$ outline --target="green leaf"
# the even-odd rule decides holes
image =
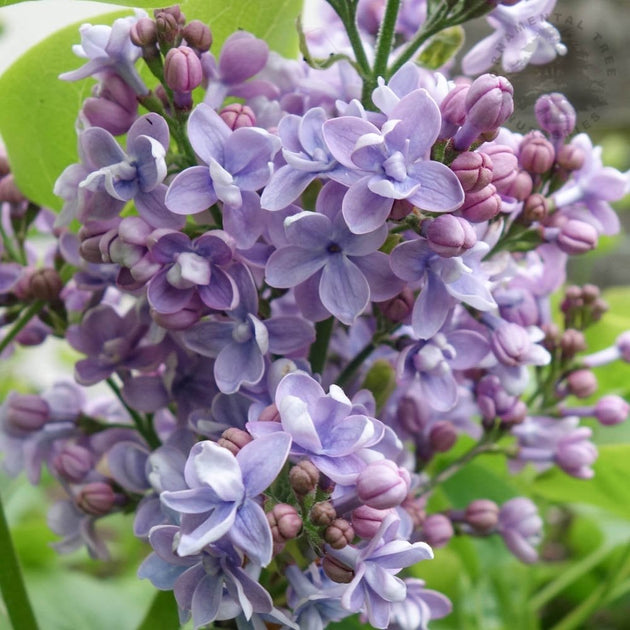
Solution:
[[[141,624],[138,626],[138,630],[171,630],[179,626],[179,622],[177,606],[172,591],[158,591],[155,596],[147,613]]]
[[[594,466],[595,474],[594,478],[589,480],[581,480],[573,478],[558,469],[554,469],[536,479],[531,486],[533,493],[551,500],[566,503],[584,503],[600,507],[623,518],[630,519],[630,486],[627,482],[630,477],[630,444],[608,445],[599,447],[599,457]]]
[[[432,38],[417,58],[417,62],[422,66],[429,69],[437,69],[441,67],[451,59],[460,49],[464,42],[464,29],[460,26],[454,26],[441,31]]]
[[[74,129],[75,121],[82,102],[89,94],[93,81],[67,82],[58,80],[58,75],[79,66],[79,60],[72,52],[71,46],[79,41],[79,22],[53,34],[19,58],[0,78],[0,134],[3,138],[17,184],[25,196],[37,203],[53,209],[61,209],[61,200],[52,193],[54,183],[65,167],[78,160],[76,135]],[[109,24],[126,13],[108,13],[93,19],[94,23]]]

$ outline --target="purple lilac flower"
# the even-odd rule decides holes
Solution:
[[[336,550],[326,547],[327,553],[354,570],[354,577],[347,587],[340,601],[345,608],[353,612],[365,611],[370,623],[377,628],[386,628],[390,622],[393,605],[398,602],[403,602],[408,594],[405,582],[394,576],[403,569],[420,561],[433,558],[432,550],[426,543],[418,542],[412,544],[396,537],[400,521],[396,514],[390,514],[384,520],[374,538],[366,544],[360,547],[347,546],[340,550]]]
[[[215,620],[236,617],[241,611],[248,621],[254,613],[268,613],[272,611],[273,605],[270,595],[257,581],[259,567],[252,563],[242,568],[243,557],[229,544],[207,545],[197,553],[182,556],[175,551],[178,544],[179,528],[171,525],[162,525],[153,528],[148,538],[154,550],[144,561],[138,571],[138,577],[149,579],[158,590],[173,590],[178,604],[181,622],[185,623],[191,615],[196,629],[205,626]],[[226,609],[236,608],[230,616],[223,616]]]
[[[540,543],[542,536],[542,528],[543,522],[534,503],[525,497],[516,497],[503,504],[500,509],[497,530],[504,540],[507,547],[517,558],[526,563],[537,562],[538,554],[534,546]]]
[[[429,339],[441,328],[455,304],[460,301],[482,311],[487,311],[497,307],[489,288],[490,283],[481,267],[481,259],[490,249],[485,242],[480,241],[460,256],[444,258],[433,252],[425,238],[418,238],[398,245],[391,254],[391,265],[397,276],[412,283],[422,279],[425,283],[414,305],[412,316],[412,324],[415,334],[422,339]]]
[[[69,81],[74,81],[105,72],[113,72],[119,75],[139,95],[146,95],[149,91],[135,68],[135,63],[141,56],[142,50],[131,42],[130,33],[132,27],[138,19],[144,15],[143,11],[138,17],[131,16],[115,20],[112,26],[84,24],[79,29],[81,36],[81,45],[73,45],[73,52],[78,56],[88,60],[83,66],[73,71],[63,73],[59,78]]]
[[[377,251],[387,237],[387,230],[384,224],[372,232],[354,235],[348,228],[342,215],[341,208],[346,189],[335,182],[328,182],[320,192],[317,199],[316,212],[302,212],[285,219],[285,230],[288,246],[277,249],[269,258],[266,269],[266,281],[273,287],[286,288],[293,287],[310,279],[309,286],[317,286],[319,299],[326,310],[345,324],[351,324],[366,308],[371,301],[382,301],[392,297],[401,290],[402,284],[389,269],[388,258],[384,253]]]
[[[346,116],[326,121],[323,126],[324,139],[331,153],[342,165],[359,173],[362,177],[350,187],[344,198],[342,210],[345,219],[351,231],[360,234],[374,231],[385,223],[395,200],[404,199],[424,210],[435,212],[449,212],[459,208],[465,197],[458,179],[445,164],[429,160],[429,152],[438,135],[441,125],[440,109],[425,89],[418,89],[403,97],[389,113],[389,119],[380,130],[370,122],[353,116]]]
[[[281,146],[280,139],[257,127],[243,127],[232,131],[216,112],[205,104],[201,104],[193,110],[188,121],[188,136],[193,149],[205,165],[191,167],[178,174],[171,184],[166,195],[166,205],[174,213],[183,215],[196,214],[210,207],[219,200],[224,203],[226,228],[241,248],[251,247],[263,228],[259,196],[254,192],[266,185],[272,173],[272,159]],[[235,223],[232,230],[229,225],[230,220]],[[240,233],[236,226],[242,227]]]
[[[384,436],[384,427],[379,421],[366,415],[361,407],[357,409],[338,386],[331,385],[329,394],[325,394],[318,382],[306,373],[300,371],[289,374],[282,379],[276,391],[275,401],[280,415],[280,423],[270,422],[249,422],[246,428],[255,436],[283,431],[292,436],[291,455],[298,458],[308,457],[317,468],[337,483],[345,485],[354,483],[358,474],[366,467],[365,451],[379,442]]]
[[[558,55],[566,55],[567,48],[561,43],[559,31],[545,19],[553,12],[556,0],[522,0],[511,6],[498,5],[486,18],[490,25],[495,29],[494,33],[477,43],[467,54],[462,61],[463,71],[468,75],[480,74],[491,67],[501,55],[503,70],[508,73],[521,71],[530,63],[537,65],[548,63]]]
[[[433,619],[440,619],[450,614],[452,607],[450,600],[444,595],[436,591],[424,588],[425,584],[423,580],[412,578],[408,578],[404,580],[407,587],[407,596],[404,601],[394,603],[391,610],[392,620],[388,628],[392,630],[428,630],[428,623]]]
[[[265,372],[265,356],[269,353],[284,355],[298,351],[311,343],[315,339],[314,329],[311,323],[301,318],[290,316],[277,316],[262,321],[257,317],[258,309],[258,296],[249,271],[243,266],[238,265],[235,269],[241,300],[237,308],[232,311],[228,311],[225,317],[211,316],[183,333],[184,344],[192,350],[204,356],[215,358],[214,374],[218,388],[224,393],[233,394],[243,385],[255,385],[261,381]]]
[[[147,297],[151,306],[159,313],[176,313],[185,307],[196,293],[207,307],[218,310],[234,309],[239,301],[239,293],[235,282],[227,269],[232,262],[233,252],[229,237],[222,230],[213,230],[195,238],[192,242],[185,234],[178,232],[166,234],[157,240],[150,248],[152,259],[164,266],[150,281],[147,288]]]
[[[207,545],[225,537],[257,563],[266,566],[271,560],[273,543],[270,529],[264,512],[256,499],[275,479],[285,462],[291,445],[291,437],[284,432],[256,439],[242,448],[235,457],[230,451],[210,441],[199,442],[191,450],[185,469],[185,478],[190,490],[161,493],[161,500],[166,506],[182,514],[182,532],[177,549],[178,553],[185,556],[198,553]]]

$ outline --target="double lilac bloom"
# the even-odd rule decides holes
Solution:
[[[383,301],[392,297],[402,289],[402,282],[390,271],[388,257],[378,250],[388,236],[386,226],[382,225],[371,232],[356,235],[350,231],[342,215],[341,208],[346,188],[334,182],[329,182],[319,193],[315,213],[306,211],[287,217],[284,223],[287,246],[278,248],[270,257],[266,267],[266,280],[271,286],[281,288],[297,287],[296,298],[299,306],[307,305],[318,297],[325,310],[346,324],[351,324],[366,308],[371,300]],[[318,309],[304,308],[306,312]]]
[[[285,433],[279,432],[253,441],[242,448],[236,456],[226,449],[210,441],[199,442],[192,448],[185,467],[184,476],[189,489],[162,493],[160,498],[166,506],[182,514],[181,523],[181,534],[177,548],[178,554],[182,556],[197,554],[210,544],[226,538],[258,564],[265,566],[271,561],[273,545],[271,532],[265,513],[259,504],[258,497],[276,478],[287,459],[291,443],[291,437]]]
[[[385,223],[395,200],[405,199],[415,206],[430,212],[449,212],[458,208],[464,200],[464,194],[458,179],[446,165],[430,160],[430,151],[441,129],[441,114],[438,106],[425,89],[418,89],[405,96],[392,108],[382,130],[362,118],[346,116],[326,121],[323,126],[324,139],[332,155],[345,167],[356,172],[360,177],[349,189],[344,198],[342,209],[344,217],[351,231],[360,234],[372,232]]]

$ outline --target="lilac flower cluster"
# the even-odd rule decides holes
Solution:
[[[575,478],[590,478],[597,452],[583,416],[611,426],[626,419],[629,405],[612,394],[579,408],[570,397],[588,398],[598,389],[590,367],[630,356],[626,336],[608,351],[587,355],[583,331],[607,310],[595,286],[569,287],[562,305],[564,328],[555,325],[549,298],[564,284],[567,259],[595,248],[599,236],[616,234],[620,224],[610,204],[630,189],[630,176],[602,165],[600,152],[583,133],[572,137],[577,115],[562,94],[542,95],[535,106],[539,128],[521,136],[504,127],[513,110],[513,87],[505,77],[489,74],[457,81],[409,62],[379,81],[362,101],[353,87],[365,81],[358,64],[323,69],[280,58],[262,40],[241,31],[229,37],[215,57],[209,28],[172,7],[103,27],[83,26],[77,53],[89,62],[61,79],[97,78],[98,86],[83,106],[78,123],[79,162],[66,167],[54,187],[64,206],[57,218],[22,199],[4,170],[0,184],[5,241],[0,268],[4,348],[41,343],[49,334],[64,337],[83,357],[75,364],[75,381],[85,387],[105,382],[115,397],[101,404],[87,403],[82,388],[62,382],[41,395],[12,393],[0,407],[0,447],[8,473],[25,472],[34,484],[45,465],[68,495],[50,511],[50,527],[62,537],[61,552],[84,544],[97,557],[107,553],[95,523],[113,512],[134,511],[134,533],[152,547],[138,574],[175,595],[182,623],[191,617],[196,628],[232,618],[242,627],[320,628],[358,612],[375,628],[412,629],[450,613],[449,600],[405,572],[454,536],[501,536],[510,552],[525,562],[536,562],[543,522],[531,500],[516,496],[500,506],[485,496],[442,512],[427,513],[427,501],[438,479],[431,464],[466,434],[476,445],[447,471],[453,474],[475,455],[501,449],[515,473],[529,462],[541,470],[556,466]],[[465,61],[472,74],[485,70],[490,49],[514,22],[549,11],[554,2],[522,2],[495,7],[489,18],[498,33],[473,49]],[[551,49],[533,49],[527,31],[502,53],[506,70],[550,59]],[[406,2],[395,27],[407,42],[426,19],[425,2]],[[51,250],[40,263],[22,237],[31,223],[56,238]],[[383,2],[360,2],[357,19],[367,43]],[[135,68],[141,58],[162,82],[150,91]],[[268,592],[272,579],[287,590],[280,606]],[[554,43],[563,52],[546,22],[537,22]],[[517,46],[530,52],[518,64]],[[344,32],[335,17],[330,32]]]

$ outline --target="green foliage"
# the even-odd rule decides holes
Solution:
[[[460,26],[455,26],[442,30],[432,38],[417,58],[417,63],[426,68],[431,69],[437,69],[442,67],[460,50],[464,42],[464,29]]]

